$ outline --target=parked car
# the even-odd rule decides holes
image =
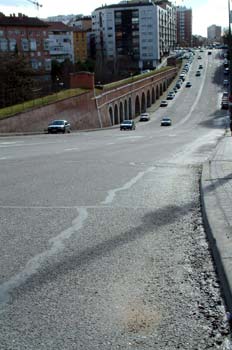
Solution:
[[[187,88],[192,86],[191,82],[189,81],[188,81],[185,86],[187,87]]]
[[[166,100],[162,100],[160,104],[160,107],[167,107],[168,106],[168,102]]]
[[[181,83],[179,82],[177,82],[175,87],[178,89],[182,88],[181,87]]]
[[[223,85],[226,86],[230,85],[229,84],[229,80],[225,79],[223,81]]]
[[[221,109],[228,109],[229,107],[229,103],[228,99],[223,99],[221,103]]]
[[[172,120],[168,117],[163,117],[161,121],[161,126],[171,126],[172,124]]]
[[[50,122],[47,129],[48,133],[66,133],[66,132],[70,133],[71,129],[71,126],[69,122],[65,120],[52,120],[54,121]]]
[[[170,91],[167,96],[167,100],[171,100],[174,99],[175,95],[174,91]]]
[[[143,121],[149,121],[150,119],[149,113],[143,113],[140,115],[140,119],[138,120]]]
[[[201,76],[201,72],[198,70],[195,75],[195,76],[199,77],[197,76]]]
[[[136,127],[135,124],[134,120],[124,120],[120,125],[120,130],[135,130]]]
[[[203,69],[203,65],[201,63],[198,68],[199,69]]]

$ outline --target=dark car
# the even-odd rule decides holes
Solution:
[[[174,99],[175,95],[175,93],[173,92],[169,92],[166,99],[169,100],[170,100]]]
[[[48,133],[66,133],[66,132],[70,133],[71,129],[71,126],[69,122],[65,120],[54,120],[50,123],[49,124],[47,129]]]
[[[185,86],[188,88],[192,86],[191,82],[189,81],[188,81]]]
[[[135,124],[134,120],[124,120],[120,125],[120,130],[135,130]]]
[[[221,102],[221,109],[226,109],[226,111],[229,107],[229,103],[228,98],[223,98]]]
[[[163,117],[161,121],[161,126],[171,126],[172,124],[172,122],[170,118],[168,117]]]
[[[197,76],[201,76],[201,72],[198,70],[195,75],[195,76],[199,77]]]

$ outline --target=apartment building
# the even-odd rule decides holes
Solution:
[[[76,29],[73,28],[73,42],[74,58],[74,62],[85,62],[88,58],[88,31],[87,31]]]
[[[39,74],[49,74],[51,70],[51,59],[49,51],[48,28],[48,24],[45,23],[37,18],[28,17],[24,15],[19,13],[18,16],[14,15],[6,16],[0,13],[0,53],[6,54],[15,52],[17,50],[18,54],[27,58],[30,63],[32,68]]]
[[[68,26],[72,27],[76,27],[74,28],[77,29],[81,31],[87,31],[91,30],[92,26],[92,20],[91,16],[76,16],[68,22]]]
[[[170,50],[174,49],[176,47],[177,39],[177,22],[176,7],[171,4],[171,2],[167,1],[158,1],[156,0],[155,3],[157,5],[158,11],[159,34],[159,40],[160,54],[161,58],[164,56],[169,54]]]
[[[65,61],[65,59],[69,59],[70,61],[74,63],[73,39],[73,29],[61,22],[44,22],[46,23],[48,27],[49,49],[50,55],[52,60],[55,60],[61,63]]]
[[[155,3],[149,0],[141,1],[124,1],[115,5],[103,6],[95,10],[92,14],[92,29],[95,34],[96,48],[96,57],[98,64],[102,66],[106,69],[105,63],[113,62],[111,69],[116,70],[127,70],[131,71],[147,69],[153,69],[160,63],[162,56],[169,53],[176,43],[175,21],[175,10],[171,3],[167,1],[159,1]]]
[[[191,8],[189,9],[184,6],[178,6],[177,9],[177,42],[178,46],[183,47],[192,47],[192,10]]]
[[[215,42],[219,42],[219,44],[222,40],[222,36],[221,38],[222,31],[221,26],[218,26],[214,24],[214,25],[209,26],[207,29],[207,35],[208,41],[212,43]]]

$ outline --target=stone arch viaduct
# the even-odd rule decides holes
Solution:
[[[110,126],[118,124],[124,119],[131,119],[136,118],[139,114],[144,112],[165,92],[172,81],[176,76],[178,68],[174,67],[159,73],[145,77],[139,80],[133,81],[133,77],[131,78],[131,82],[108,90],[104,88],[101,94],[97,96],[95,96],[99,119],[102,125],[100,126]]]
[[[94,85],[94,75],[91,73],[80,74],[74,77],[73,87],[81,87],[86,89],[87,91],[75,96],[43,106],[33,108],[23,112],[15,114],[14,116],[0,120],[0,133],[23,132],[44,132],[51,119],[65,119],[69,120],[74,130],[98,129],[119,124],[124,119],[132,119],[137,117],[141,112],[145,112],[167,89],[169,85],[176,76],[178,71],[178,67],[171,67],[167,69],[147,76],[139,76],[119,82],[114,87],[105,85],[100,94],[96,95]]]

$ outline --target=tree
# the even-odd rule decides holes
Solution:
[[[16,52],[10,55],[8,54],[4,54],[0,55],[0,74],[1,78],[0,83],[0,106],[1,108],[22,102],[33,98],[33,89],[34,85],[33,76],[33,71],[26,59],[24,57],[18,56],[17,49]]]

